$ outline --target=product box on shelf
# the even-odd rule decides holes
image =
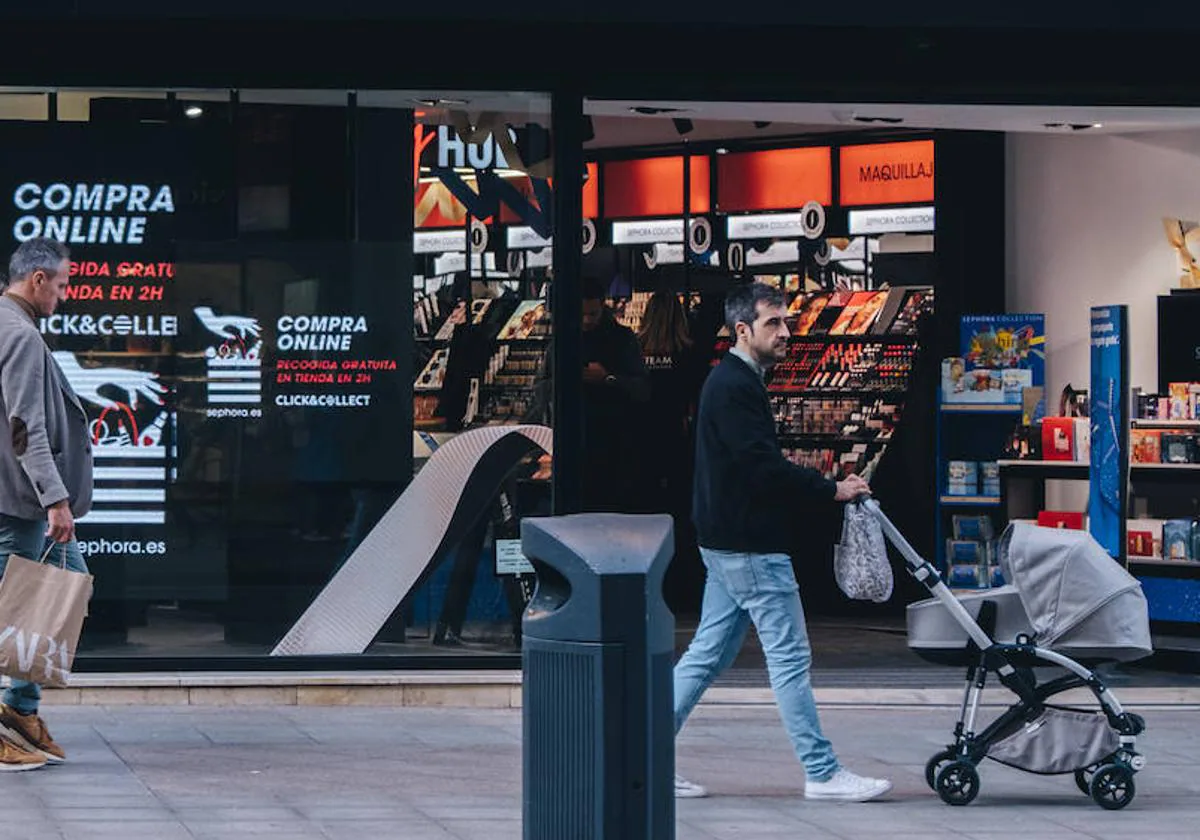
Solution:
[[[1161,453],[1162,463],[1171,464],[1186,464],[1193,463],[1197,460],[1196,455],[1195,439],[1193,435],[1185,433],[1163,432],[1161,436]]]
[[[1167,560],[1182,561],[1192,561],[1196,559],[1192,551],[1193,535],[1195,523],[1192,519],[1176,519],[1163,522],[1163,535],[1162,540],[1163,558]]]
[[[990,516],[985,515],[981,516],[956,515],[952,516],[952,530],[955,540],[990,541],[995,537],[994,524]]]
[[[1195,420],[1192,397],[1189,383],[1170,383],[1168,387],[1169,393],[1169,413],[1167,419],[1174,420]]]
[[[1075,427],[1074,418],[1054,417],[1045,417],[1042,422],[1042,459],[1048,461],[1069,461],[1074,460],[1074,441]]]
[[[979,478],[977,462],[969,461],[950,461],[947,465],[947,478],[946,491],[948,496],[974,496],[979,494]]]
[[[1127,537],[1127,550],[1129,557],[1147,558],[1161,558],[1163,554],[1164,521],[1159,519],[1131,519],[1127,521],[1126,529]]]
[[[1074,445],[1073,452],[1073,460],[1080,462],[1090,462],[1090,419],[1086,417],[1073,418],[1075,424],[1073,441]]]
[[[1154,464],[1161,463],[1162,454],[1161,445],[1161,431],[1150,429],[1133,429],[1130,433],[1131,462],[1137,464]]]
[[[1044,385],[1045,330],[1043,314],[1014,314],[987,316],[964,315],[961,320],[961,355],[944,361],[942,372],[942,401],[949,403],[1005,403],[1021,405],[1023,388]]]
[[[1037,524],[1042,527],[1078,530],[1084,530],[1084,514],[1080,512],[1043,510],[1038,513]]]
[[[993,461],[988,461],[979,463],[980,487],[982,495],[986,496],[997,497],[1001,495],[999,466],[997,462]]]

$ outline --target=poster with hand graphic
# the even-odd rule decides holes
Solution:
[[[6,232],[4,262],[19,243],[40,236],[64,242],[70,250],[70,287],[55,313],[40,319],[39,328],[88,417],[94,453],[94,508],[77,523],[81,551],[90,558],[108,557],[121,564],[133,557],[160,560],[167,554],[170,483],[175,472],[177,437],[174,361],[182,314],[174,308],[177,288],[176,241],[199,237],[224,239],[235,235],[226,127],[210,120],[187,126],[128,122],[97,121],[77,123],[1,123],[0,144],[6,153],[0,167],[0,231]],[[98,598],[107,597],[102,582]]]
[[[53,356],[87,412],[94,457],[94,509],[79,520],[79,525],[164,525],[168,458],[164,430],[171,421],[166,390],[155,372],[82,363],[75,353],[55,350]]]

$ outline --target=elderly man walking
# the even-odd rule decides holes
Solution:
[[[75,520],[90,511],[92,500],[93,464],[86,412],[54,359],[38,328],[39,319],[52,315],[65,298],[69,280],[69,252],[62,243],[40,237],[23,242],[10,258],[8,283],[0,297],[0,485],[0,574],[12,553],[36,560],[52,545],[54,556],[62,551],[66,569],[84,573],[88,570],[75,538]],[[0,706],[0,771],[27,770],[66,760],[64,750],[56,744],[38,713],[41,690],[37,684],[14,679]]]

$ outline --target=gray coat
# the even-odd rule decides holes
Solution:
[[[46,519],[46,508],[67,498],[75,518],[83,517],[92,507],[93,457],[86,412],[52,355],[29,313],[16,300],[0,295],[0,426],[0,513],[27,520]]]

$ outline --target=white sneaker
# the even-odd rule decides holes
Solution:
[[[808,780],[805,787],[805,798],[813,800],[826,800],[850,802],[864,802],[882,796],[891,790],[893,784],[887,780],[862,777],[844,769],[839,769],[831,778],[823,782]]]
[[[687,798],[703,798],[708,796],[707,789],[686,779],[680,775],[676,774],[674,778],[674,794],[676,798],[686,799]]]

